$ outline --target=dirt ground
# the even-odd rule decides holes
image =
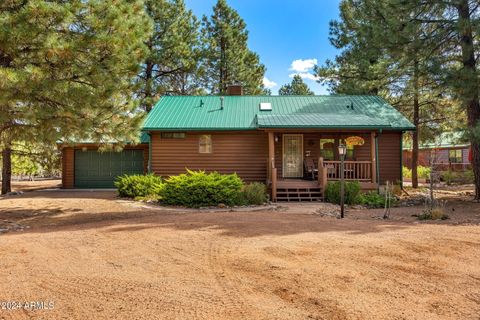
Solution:
[[[350,210],[344,220],[313,214],[319,206],[315,204],[286,206],[270,211],[246,212],[221,212],[166,210],[115,198],[114,192],[55,192],[33,191],[25,194],[0,198],[0,222],[21,224],[26,229],[0,234],[0,319],[480,319],[480,205],[466,199],[452,200],[446,206],[451,219],[439,222],[418,222],[411,214],[421,212],[421,207],[393,208],[390,221],[378,219],[383,210]],[[53,308],[46,310],[1,310],[6,301],[53,303]]]

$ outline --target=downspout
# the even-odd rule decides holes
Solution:
[[[400,186],[403,191],[403,137],[404,131],[402,131],[400,137]]]
[[[149,147],[148,154],[148,161],[147,170],[149,174],[152,172],[151,164],[152,154],[152,149],[151,145],[152,143],[152,136],[150,131],[146,133],[149,135],[149,140],[148,149]]]
[[[375,149],[376,167],[377,185],[377,192],[381,191],[380,190],[380,178],[379,165],[378,140],[378,134],[383,132],[381,128],[378,133],[375,136]]]

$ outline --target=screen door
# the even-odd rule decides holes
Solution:
[[[283,134],[283,177],[290,178],[296,178],[303,177],[303,134]]]

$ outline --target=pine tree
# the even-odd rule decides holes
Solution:
[[[279,90],[279,95],[313,95],[314,93],[303,80],[300,75],[294,75],[293,79],[292,79],[291,83],[281,86]]]
[[[480,54],[480,43],[476,40],[480,35],[480,6],[477,0],[453,0],[439,1],[429,0],[420,2],[415,0],[404,1],[396,0],[399,5],[412,9],[419,14],[409,16],[405,21],[405,25],[417,24],[423,30],[422,41],[434,45],[429,55],[431,69],[441,90],[455,99],[460,109],[456,116],[447,115],[449,122],[458,123],[465,123],[463,128],[470,140],[473,158],[472,165],[475,178],[475,199],[480,201],[480,135],[476,134],[480,131],[480,72],[478,62]],[[467,115],[463,121],[458,117]]]
[[[2,152],[2,193],[10,192],[11,156],[16,142],[23,142],[54,145],[59,139],[69,144],[79,140],[88,140],[101,143],[103,147],[120,147],[128,141],[138,141],[138,135],[143,115],[136,112],[137,106],[133,98],[133,80],[139,71],[139,66],[146,53],[144,43],[151,29],[150,21],[144,12],[144,3],[140,0],[78,0],[62,1],[32,0],[28,1],[12,0],[0,3],[0,148]]]
[[[204,79],[206,88],[213,94],[225,94],[228,84],[240,83],[243,87],[244,93],[248,95],[255,95],[263,93],[263,79],[265,72],[265,66],[260,63],[258,55],[250,50],[247,45],[248,36],[248,32],[244,21],[235,10],[228,6],[226,0],[218,0],[213,9],[213,15],[208,19],[205,15],[202,20],[202,33],[204,41],[204,48],[203,55],[205,72]]]
[[[200,41],[199,24],[192,11],[187,9],[183,0],[145,0],[146,11],[154,23],[154,32],[146,43],[149,53],[138,79],[139,89],[138,94],[141,99],[141,107],[148,112],[159,97],[164,94],[176,94],[189,95],[201,92],[199,79],[201,72],[199,64],[200,58]]]
[[[397,0],[366,0],[358,1],[346,0],[341,3],[341,21],[331,23],[331,42],[338,48],[343,50],[334,62],[328,60],[324,67],[317,67],[316,72],[323,82],[329,84],[335,93],[381,95],[404,113],[409,114],[416,129],[413,133],[412,182],[413,187],[418,187],[417,170],[419,141],[431,138],[441,129],[441,125],[452,113],[455,104],[431,69],[431,56],[437,52],[437,43],[428,39],[425,35],[434,30],[411,19],[421,13],[417,7],[408,5]]]

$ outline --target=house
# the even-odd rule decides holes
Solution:
[[[64,187],[100,186],[96,181],[101,180],[103,185],[111,184],[116,174],[126,172],[131,169],[149,171],[162,176],[168,176],[183,173],[187,169],[236,173],[247,182],[256,181],[267,183],[274,200],[316,200],[322,197],[326,182],[340,179],[339,143],[347,143],[347,153],[344,171],[346,180],[358,180],[364,190],[374,189],[387,182],[402,183],[402,133],[415,127],[402,115],[378,96],[241,96],[241,87],[231,85],[226,96],[166,96],[161,98],[144,122],[143,131],[149,137],[143,145],[127,147],[125,155],[110,155],[95,154],[93,145],[84,152],[81,146],[63,148]],[[136,161],[134,165],[128,165],[129,161]],[[108,168],[113,170],[108,175]]]
[[[430,159],[432,158],[433,164],[437,170],[444,171],[448,170],[459,171],[463,171],[471,168],[471,163],[470,144],[466,142],[462,141],[462,136],[461,132],[444,132],[437,137],[433,142],[424,143],[419,145],[418,165],[425,166],[430,166]],[[403,151],[404,165],[411,169],[412,163],[412,149],[411,145],[406,143]]]

